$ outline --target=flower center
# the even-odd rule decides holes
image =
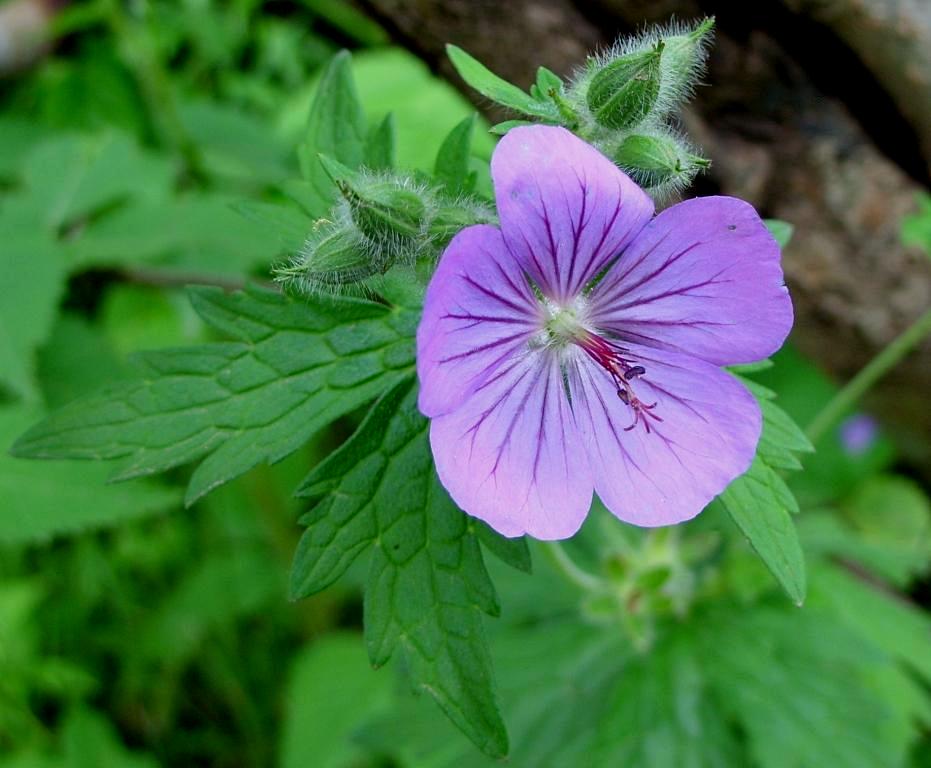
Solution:
[[[638,398],[634,391],[634,382],[646,374],[645,367],[635,363],[627,349],[587,328],[579,318],[583,307],[559,307],[552,305],[546,306],[547,318],[544,328],[546,343],[561,348],[571,344],[578,346],[594,361],[609,374],[615,387],[617,396],[633,412],[633,422],[623,429],[628,432],[641,423],[648,434],[651,430],[650,420],[661,422],[662,418],[653,412],[657,403],[647,404]]]

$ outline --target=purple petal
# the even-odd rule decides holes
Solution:
[[[482,225],[470,227],[460,232],[448,246],[426,292],[423,315],[417,333],[417,367],[420,380],[419,409],[428,417],[438,416],[457,408],[477,386],[514,355],[525,350],[529,337],[541,327],[540,307],[517,263],[510,255],[497,228]]]
[[[610,511],[623,521],[646,527],[674,524],[694,517],[734,479],[750,467],[761,432],[761,412],[754,398],[736,379],[713,365],[682,354],[626,344],[632,358],[646,369],[646,374],[632,383],[635,394],[644,404],[657,403],[652,412],[663,420],[651,420],[649,435],[640,423],[631,431],[623,431],[633,421],[631,409],[619,400],[614,385],[605,371],[587,358],[580,358],[571,380],[575,417],[590,457],[596,492]]]
[[[513,128],[499,143],[493,155],[491,166],[501,227],[509,249],[550,298],[561,302],[576,295],[646,224],[653,212],[653,203],[645,193],[610,161],[592,147],[563,128],[546,126]]]
[[[595,326],[613,331],[626,339],[665,349],[678,350],[719,365],[750,362],[767,357],[782,345],[792,326],[793,312],[780,265],[780,248],[750,204],[728,196],[690,199],[664,211],[646,226],[593,293],[589,318]]]
[[[575,534],[589,510],[592,497],[592,476],[567,397],[556,357],[539,350],[514,359],[480,386],[458,410],[431,420],[430,439],[439,478],[456,503],[467,513],[483,520],[504,536],[517,536],[527,533],[539,539],[563,539]]]

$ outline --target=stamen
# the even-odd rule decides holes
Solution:
[[[586,331],[577,336],[575,341],[585,352],[609,374],[615,386],[618,398],[633,411],[633,421],[623,431],[632,431],[638,424],[642,424],[647,434],[651,432],[650,419],[661,423],[663,418],[652,412],[658,403],[647,404],[641,401],[633,391],[632,382],[646,374],[646,368],[631,361],[628,350],[591,332]]]

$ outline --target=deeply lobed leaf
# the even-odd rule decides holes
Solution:
[[[414,686],[427,691],[456,725],[486,753],[497,757],[507,753],[507,735],[497,707],[491,664],[481,614],[497,615],[499,609],[494,590],[485,568],[472,523],[455,506],[436,478],[427,437],[427,422],[416,408],[416,390],[407,379],[382,396],[353,437],[312,472],[301,488],[301,494],[322,497],[303,521],[309,526],[299,545],[292,574],[292,594],[297,597],[315,593],[335,581],[363,551],[371,554],[365,599],[365,631],[370,660],[380,667],[400,648]]]
[[[138,357],[142,375],[65,407],[22,435],[13,448],[16,455],[41,458],[123,459],[112,479],[119,480],[155,473],[206,456],[192,476],[185,500],[188,504],[262,461],[275,462],[292,452],[323,426],[372,399],[409,373],[413,364],[413,329],[417,317],[409,311],[359,299],[322,297],[305,304],[256,287],[228,295],[215,288],[191,288],[192,304],[208,324],[237,341],[144,353]]]

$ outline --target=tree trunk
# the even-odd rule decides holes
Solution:
[[[719,191],[752,201],[764,216],[784,219],[795,225],[795,237],[785,253],[784,264],[797,315],[792,341],[842,383],[931,305],[931,261],[921,251],[901,245],[901,218],[915,209],[916,195],[928,181],[931,157],[931,3],[916,0],[767,0],[756,3],[730,3],[707,0],[603,0],[597,4],[568,0],[362,0],[395,37],[460,86],[486,113],[496,111],[457,79],[444,55],[444,43],[459,44],[496,72],[523,87],[532,82],[538,64],[565,75],[584,62],[586,53],[648,22],[717,14],[718,30],[706,81],[684,118],[687,131],[713,161],[712,171],[692,191],[704,194]],[[868,403],[900,432],[905,447],[927,468],[931,466],[927,436],[931,433],[931,339],[877,386]]]

